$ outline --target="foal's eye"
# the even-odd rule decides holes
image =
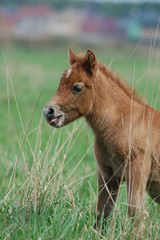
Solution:
[[[83,89],[84,88],[83,85],[79,84],[77,84],[72,87],[72,92],[75,93],[80,93]]]

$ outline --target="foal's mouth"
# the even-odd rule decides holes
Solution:
[[[63,119],[63,115],[60,115],[55,117],[50,121],[48,121],[48,124],[54,127],[62,127]]]

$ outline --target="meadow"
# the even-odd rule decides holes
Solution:
[[[126,185],[122,184],[121,189],[116,206],[112,214],[107,220],[106,228],[94,230],[93,226],[95,222],[94,211],[97,197],[96,166],[93,150],[93,135],[83,118],[61,129],[55,129],[46,124],[42,115],[43,106],[47,103],[56,91],[62,73],[68,66],[68,45],[58,45],[48,48],[17,46],[2,47],[0,55],[0,102],[1,106],[0,117],[0,239],[110,239],[160,239],[160,207],[156,204],[146,195],[146,218],[138,226],[133,224],[126,214]],[[140,95],[152,106],[160,109],[159,85],[160,67],[160,59],[159,46],[152,46],[132,45],[127,44],[97,47],[92,48],[99,60],[105,63],[126,80],[127,84],[135,87]],[[74,52],[85,51],[88,46],[73,46]]]

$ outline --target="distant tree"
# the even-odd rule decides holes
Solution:
[[[61,10],[70,7],[81,9],[87,8],[91,11],[94,12],[98,12],[101,14],[111,16],[123,16],[128,15],[128,14],[132,8],[136,8],[144,10],[151,10],[160,11],[160,4],[158,3],[144,3],[138,4],[128,3],[124,3],[120,4],[114,3],[97,2],[93,1],[94,2],[88,1],[83,1],[69,0],[63,1],[65,0],[13,0],[0,0],[0,4],[7,5],[18,6],[26,4],[32,4],[36,5],[41,4],[48,4],[58,10]]]

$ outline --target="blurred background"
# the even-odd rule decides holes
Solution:
[[[39,44],[43,45],[48,44],[52,45],[57,43],[71,40],[80,43],[99,44],[106,43],[106,41],[124,41],[129,41],[133,42],[143,40],[143,43],[149,44],[152,37],[154,37],[158,24],[160,12],[160,6],[159,1],[145,1],[141,0],[137,1],[121,0],[117,1],[93,0],[72,0],[64,1],[60,0],[56,1],[48,0],[35,1],[31,0],[1,0],[0,5],[0,41],[1,45],[7,45],[12,43]],[[159,42],[160,35],[159,33],[155,39]]]

